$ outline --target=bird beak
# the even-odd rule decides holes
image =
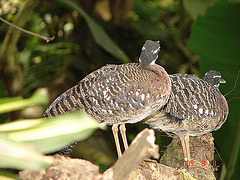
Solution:
[[[226,83],[226,81],[225,80],[221,78],[219,82],[222,83]]]

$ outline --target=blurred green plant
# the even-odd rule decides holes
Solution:
[[[43,155],[30,146],[28,146],[22,143],[17,142],[10,138],[8,138],[3,134],[1,132],[0,139],[0,147],[1,145],[0,152],[0,167],[3,168],[8,168],[21,169],[19,170],[26,169],[33,169],[35,170],[43,168],[48,166],[52,161],[52,157],[48,157]]]
[[[84,113],[80,112],[75,112],[69,114],[56,117],[52,118],[43,118],[31,120],[23,120],[1,125],[0,128],[0,132],[5,136],[13,140],[27,144],[33,146],[40,152],[45,153],[50,153],[58,150],[74,141],[81,140],[89,136],[92,132],[94,130],[98,127],[97,121],[92,118]]]
[[[45,88],[41,88],[37,89],[31,97],[32,98],[24,99],[21,97],[10,97],[0,98],[0,114],[5,113],[22,109],[30,106],[39,105],[43,105],[48,103],[49,101],[49,99],[47,91]]]
[[[52,162],[52,158],[48,156],[45,156],[41,153],[49,153],[54,152],[73,142],[82,140],[90,136],[95,129],[99,128],[97,121],[81,111],[74,112],[64,115],[51,118],[46,118],[22,120],[17,121],[0,125],[0,168],[29,169],[40,169],[46,167]],[[31,105],[42,104],[46,104],[48,101],[48,96],[45,90],[40,89],[35,92],[33,96],[27,99],[23,99],[18,97],[14,98],[0,98],[0,105],[1,113],[4,113],[25,108]]]

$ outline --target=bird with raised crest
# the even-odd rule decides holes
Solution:
[[[189,136],[198,136],[214,131],[218,130],[226,120],[228,115],[228,105],[226,100],[218,88],[221,83],[226,83],[226,81],[221,78],[221,75],[218,71],[211,70],[206,73],[202,79],[201,79],[194,75],[183,74],[179,74],[169,75],[172,84],[170,96],[168,101],[165,106],[148,117],[144,121],[152,127],[152,128],[176,134],[180,139],[183,149],[184,156],[184,160],[190,160]]]
[[[142,120],[165,105],[170,95],[171,85],[170,79],[164,68],[154,63],[158,57],[158,53],[160,50],[160,46],[159,41],[155,41],[147,40],[143,46],[141,52],[139,59],[139,63],[131,63],[119,65],[107,65],[95,71],[88,75],[75,86],[65,92],[56,99],[49,107],[44,114],[49,117],[55,116],[80,109],[95,118],[98,122],[112,125],[112,130],[116,146],[118,157],[122,155],[118,137],[118,126],[120,125],[119,129],[121,134],[125,150],[129,147],[128,146],[126,135],[125,123],[136,123]],[[68,155],[74,146],[74,144],[61,150],[61,154]]]

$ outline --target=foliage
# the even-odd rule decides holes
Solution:
[[[105,32],[102,27],[97,24],[81,7],[74,3],[74,2],[66,0],[57,0],[55,1],[62,3],[65,7],[65,5],[71,9],[76,10],[85,20],[91,32],[96,43],[105,50],[114,56],[122,61],[122,63],[126,63],[129,62],[129,59],[123,51],[113,42],[111,38],[109,38],[107,34]]]
[[[200,70],[201,76],[210,69],[214,69],[222,73],[223,78],[227,81],[227,85],[221,85],[221,89],[224,94],[228,93],[233,87],[236,82],[237,75],[240,70],[240,56],[239,52],[240,42],[240,26],[239,21],[240,11],[240,3],[219,2],[213,6],[208,8],[204,16],[199,16],[193,26],[192,34],[191,35],[188,46],[191,51],[197,54],[201,57],[200,64]],[[221,150],[221,155],[223,159],[227,164],[228,171],[226,176],[229,180],[233,171],[232,168],[237,165],[237,161],[240,149],[239,150],[240,139],[239,135],[240,131],[239,120],[240,114],[239,110],[240,104],[240,99],[231,99],[240,95],[240,91],[239,87],[240,83],[239,80],[236,85],[236,89],[226,97],[229,103],[229,113],[228,120],[220,130],[215,133],[215,139],[217,147]],[[239,162],[238,165],[236,169],[240,169]],[[225,134],[229,134],[223,139],[224,134]],[[229,129],[234,129],[234,131],[229,131]]]
[[[74,141],[82,140],[88,137],[98,126],[97,122],[89,116],[81,112],[75,112],[69,114],[52,118],[27,119],[4,124],[0,125],[0,164],[1,168],[30,169],[39,169],[47,166],[52,162],[52,158],[44,155],[40,153],[49,153],[54,152],[64,147]],[[40,89],[30,98],[26,99],[14,98],[0,98],[0,105],[2,111],[0,113],[4,113],[23,108],[27,106],[39,104],[46,104],[44,96]]]
[[[0,114],[8,112],[15,111],[21,109],[22,109],[25,107],[33,106],[36,105],[40,105],[48,103],[49,99],[48,95],[46,91],[46,89],[41,88],[37,90],[36,91],[32,96],[31,98],[26,99],[20,98],[22,97],[1,98],[0,101]]]

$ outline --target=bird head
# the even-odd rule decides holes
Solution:
[[[217,87],[221,84],[219,83],[226,83],[226,82],[225,80],[221,78],[221,74],[219,72],[212,70],[211,70],[206,73],[205,74],[202,79],[216,87]]]
[[[139,61],[142,65],[146,66],[147,65],[154,65],[157,58],[158,58],[158,54],[160,50],[160,46],[159,41],[146,40],[144,45],[143,45],[139,59]]]

